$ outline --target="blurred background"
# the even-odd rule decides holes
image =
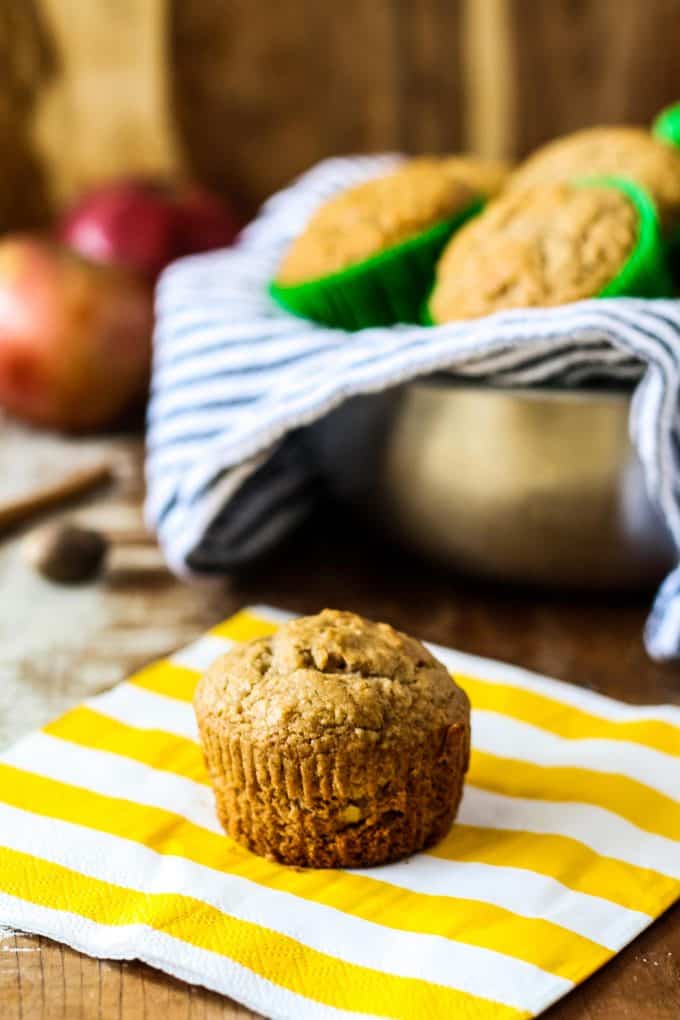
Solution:
[[[318,159],[329,154],[401,149],[416,153],[471,149],[486,155],[518,157],[549,137],[592,123],[648,122],[658,109],[680,95],[680,0],[371,0],[260,2],[235,0],[0,0],[0,230],[46,222],[50,209],[100,179],[131,172],[181,174],[201,181],[251,212],[266,195]]]
[[[456,595],[455,579],[360,531],[345,510],[294,537],[258,573],[228,578],[223,589],[184,586],[171,576],[143,521],[143,406],[148,383],[154,283],[164,264],[185,253],[223,246],[265,197],[318,160],[333,154],[396,150],[418,153],[471,150],[485,156],[518,159],[551,137],[596,123],[649,123],[661,108],[680,99],[680,0],[222,0],[0,0],[0,539],[0,591],[14,592],[0,619],[0,745],[86,694],[92,694],[195,636],[242,603],[262,601],[309,613],[324,604],[348,606],[438,640],[583,682],[607,677],[620,695],[620,660],[649,700],[676,697],[668,674],[648,662],[639,636],[648,600],[625,607],[610,596],[598,603],[566,598],[558,604],[502,586]],[[614,478],[607,456],[631,457],[625,395],[595,420],[573,410],[573,429],[528,426],[537,437],[557,437],[558,455],[537,444],[542,463],[562,462],[574,434],[584,449],[602,450],[606,479]],[[65,585],[64,566],[99,584]],[[560,503],[555,524],[583,519]],[[74,521],[87,556],[71,554]],[[540,463],[524,457],[526,474],[542,478]],[[612,653],[611,634],[627,635],[620,656]],[[618,507],[607,480],[603,505]]]

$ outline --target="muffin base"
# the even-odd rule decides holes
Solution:
[[[298,284],[287,285],[274,281],[269,284],[269,294],[281,307],[294,314],[329,326],[350,331],[399,323],[418,323],[423,295],[427,293],[432,285],[436,261],[452,234],[469,219],[481,211],[484,201],[478,197],[447,220],[440,222],[411,238],[340,271]]]
[[[469,761],[469,726],[456,723],[424,744],[402,749],[395,756],[371,746],[363,753],[325,755],[309,748],[283,750],[243,743],[237,738],[226,739],[203,726],[201,735],[214,792],[219,820],[229,836],[252,851],[277,862],[304,867],[331,868],[371,867],[404,858],[437,842],[449,829],[461,799],[464,777]]]

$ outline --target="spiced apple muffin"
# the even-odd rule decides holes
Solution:
[[[469,187],[476,193],[486,198],[490,198],[498,194],[505,186],[510,177],[511,171],[510,164],[501,160],[483,157],[472,154],[460,154],[444,157],[444,165],[447,172]]]
[[[479,217],[464,227],[449,243],[438,262],[434,287],[427,304],[426,319],[435,323],[479,317],[506,309],[560,305],[596,296],[664,296],[673,292],[656,209],[650,197],[632,182],[611,178],[511,189],[489,204]]]
[[[576,177],[599,175],[609,175],[630,178],[648,191],[657,205],[664,232],[670,237],[680,226],[680,149],[653,135],[643,128],[631,126],[605,126],[585,129],[554,140],[536,150],[509,177],[508,186],[522,189],[538,184],[565,182]]]
[[[431,285],[434,263],[444,244],[462,223],[480,210],[484,196],[462,178],[475,176],[473,168],[449,167],[446,158],[431,157],[408,160],[391,172],[342,191],[321,206],[284,255],[269,293],[287,310],[332,326],[349,330],[417,320],[423,297]]]
[[[318,867],[355,867],[376,865],[407,856],[437,841],[449,828],[459,803],[469,759],[470,730],[468,698],[423,644],[385,624],[371,622],[352,613],[326,610],[318,615],[297,619],[282,626],[276,634],[234,648],[212,665],[198,685],[194,705],[219,818],[228,835],[258,854],[288,864]]]

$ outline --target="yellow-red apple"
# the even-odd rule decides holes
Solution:
[[[27,235],[12,235],[0,240],[0,406],[15,416],[35,424],[70,431],[87,431],[114,424],[126,409],[143,394],[148,383],[153,315],[152,293],[148,284],[123,269],[97,264],[56,243]]]

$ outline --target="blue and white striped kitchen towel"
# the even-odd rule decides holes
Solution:
[[[680,539],[680,300],[602,299],[546,310],[519,310],[472,321],[427,328],[406,325],[347,333],[306,322],[279,309],[265,289],[284,251],[318,204],[337,191],[390,168],[399,156],[327,159],[269,201],[233,248],[180,260],[163,273],[158,290],[152,391],[148,419],[147,520],[157,532],[169,565],[181,575],[226,572],[270,547],[308,512],[318,490],[316,472],[305,438],[315,423],[352,396],[377,392],[437,370],[504,386],[524,386],[552,381],[575,385],[593,379],[633,380],[637,383],[631,413],[631,433],[643,465],[648,491],[661,510],[679,550]],[[680,566],[663,583],[646,627],[648,651],[659,660],[680,656]]]

